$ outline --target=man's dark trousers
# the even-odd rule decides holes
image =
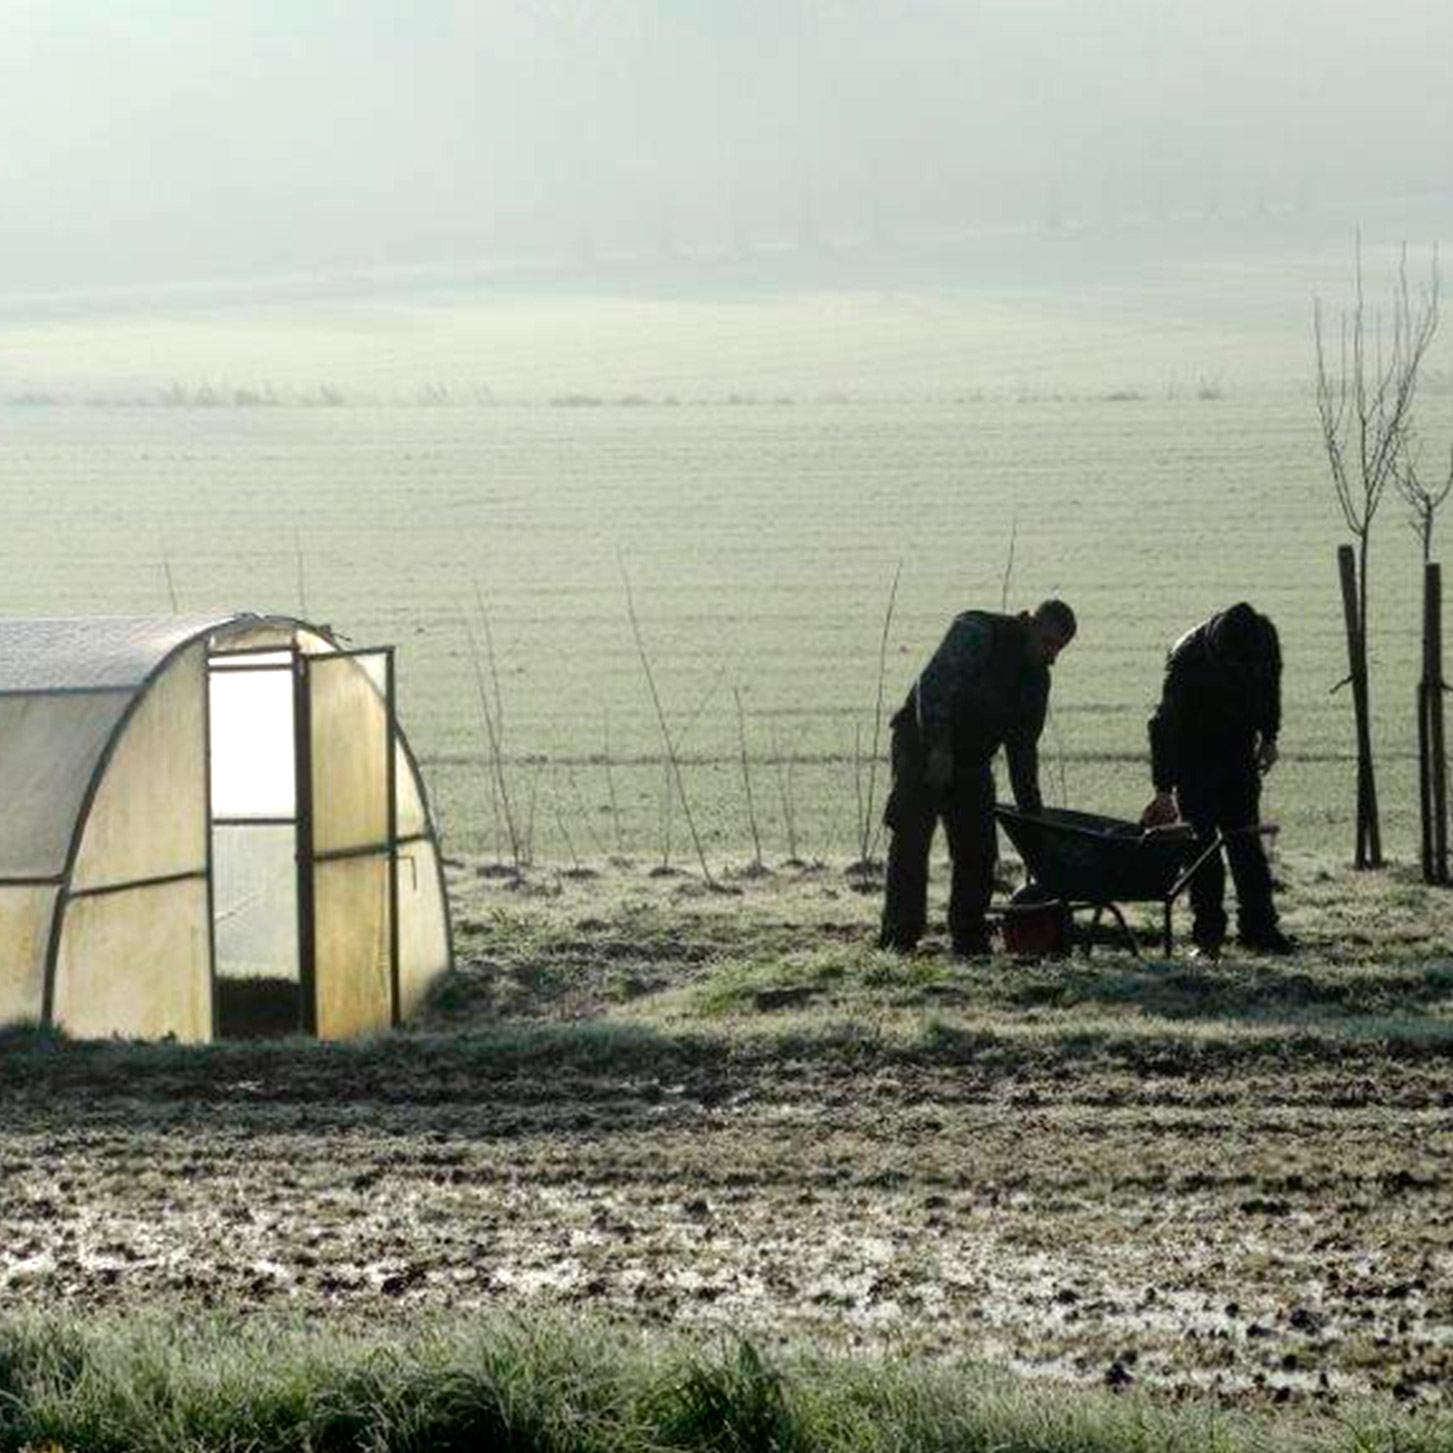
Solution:
[[[1277,927],[1270,868],[1260,836],[1236,830],[1259,825],[1260,776],[1254,761],[1249,758],[1241,763],[1186,764],[1176,793],[1182,818],[1192,825],[1202,846],[1208,845],[1218,828],[1227,833],[1225,852],[1229,860],[1238,900],[1238,931],[1243,938],[1256,939]],[[1225,871],[1220,853],[1215,854],[1198,872],[1190,885],[1194,942],[1203,947],[1218,948],[1226,936],[1227,918],[1224,907]]]
[[[933,835],[939,818],[943,821],[953,864],[948,919],[953,948],[962,953],[981,952],[987,937],[985,913],[991,899],[997,851],[994,780],[988,762],[955,760],[953,780],[949,788],[932,789],[924,779],[925,760],[916,726],[900,726],[894,729],[892,744],[893,784],[884,818],[891,830],[880,946],[910,951],[917,943],[926,928],[928,870]]]

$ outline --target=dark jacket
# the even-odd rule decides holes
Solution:
[[[1038,812],[1042,806],[1038,782],[1038,741],[1044,727],[1050,686],[1049,669],[1029,653],[1029,616],[1012,616],[970,611],[957,616],[893,721],[894,728],[916,735],[925,752],[939,746],[950,747],[956,763],[986,765],[1001,745],[1005,747],[1014,798],[1023,811]]]
[[[1160,704],[1148,724],[1154,785],[1158,791],[1169,791],[1191,777],[1234,770],[1253,770],[1257,740],[1275,741],[1281,725],[1281,657],[1277,632],[1272,622],[1243,601],[1187,632],[1172,648],[1168,656]]]

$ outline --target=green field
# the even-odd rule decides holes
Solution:
[[[628,853],[661,852],[661,748],[627,617],[621,565],[629,572],[652,664],[689,768],[688,783],[716,854],[738,858],[748,843],[732,687],[741,691],[769,855],[787,856],[776,759],[791,760],[801,856],[851,855],[855,839],[855,740],[872,745],[878,642],[893,571],[903,565],[885,678],[891,710],[957,609],[999,603],[1013,534],[1013,603],[1060,592],[1080,611],[1083,635],[1057,669],[1053,724],[1044,744],[1050,800],[1132,814],[1147,794],[1143,731],[1168,641],[1214,608],[1248,597],[1279,621],[1287,664],[1284,762],[1271,783],[1267,811],[1307,844],[1339,846],[1350,805],[1350,707],[1330,690],[1346,672],[1332,550],[1338,537],[1308,399],[1294,391],[1281,396],[726,406],[265,409],[8,409],[0,420],[0,609],[15,613],[138,613],[169,609],[167,566],[180,607],[300,608],[362,642],[399,644],[403,713],[456,849],[493,849],[485,751],[466,621],[484,653],[474,587],[485,599],[499,665],[515,796],[536,798],[537,859],[569,861],[558,819],[574,822],[573,853],[596,860],[617,848],[602,760],[609,743]],[[1375,585],[1376,728],[1392,846],[1410,842],[1415,545],[1389,504]]]

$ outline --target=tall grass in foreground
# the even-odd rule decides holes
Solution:
[[[1381,1403],[1347,1405],[1334,1418],[1296,1412],[1229,1412],[1207,1403],[1171,1405],[1140,1396],[1021,1380],[970,1366],[928,1371],[905,1360],[797,1359],[776,1367],[746,1341],[662,1345],[635,1335],[552,1319],[455,1318],[413,1324],[406,1330],[314,1330],[274,1318],[142,1319],[0,1321],[0,1450],[154,1453],[253,1448],[331,1453],[335,1450],[538,1450],[542,1453],[628,1453],[632,1450],[710,1450],[714,1453],[909,1453],[913,1450],[1017,1450],[1021,1453],[1129,1453],[1133,1450],[1294,1450],[1323,1453],[1395,1447],[1405,1453],[1448,1447],[1453,1422],[1448,1413],[1402,1412]]]

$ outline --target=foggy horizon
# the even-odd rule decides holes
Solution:
[[[620,255],[669,260],[870,243],[886,249],[968,234],[1330,213],[1343,221],[1391,199],[1423,199],[1443,216],[1453,195],[1453,102],[1441,71],[1453,44],[1453,8],[1410,0],[1378,13],[1352,3],[1194,6],[1131,0],[1088,8],[1062,0],[958,6],[918,1],[890,15],[851,0],[674,7],[629,0],[412,7],[381,0],[350,7],[347,23],[316,3],[197,11],[168,0],[122,15],[94,0],[16,0],[0,65],[0,175],[8,218],[0,236],[0,294],[146,285],[336,269],[532,263],[589,266]]]

